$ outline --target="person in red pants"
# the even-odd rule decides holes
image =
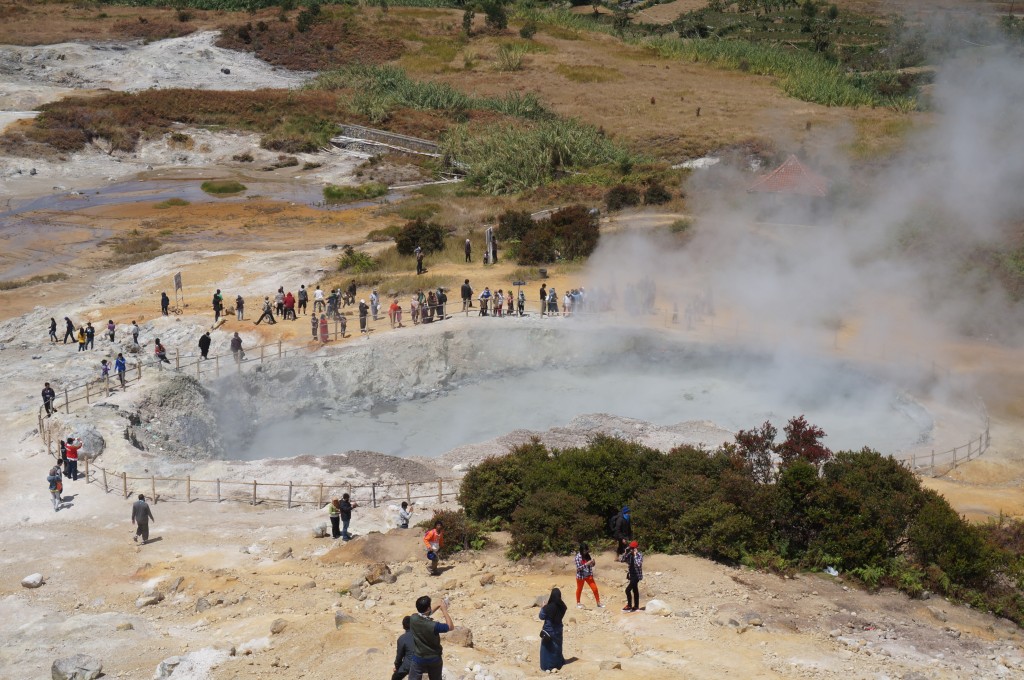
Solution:
[[[584,608],[580,601],[583,588],[585,583],[589,586],[593,593],[598,608],[605,608],[601,602],[598,588],[593,577],[593,570],[595,565],[595,561],[590,555],[587,543],[581,543],[578,551],[575,557],[576,577],[576,602],[577,608]]]

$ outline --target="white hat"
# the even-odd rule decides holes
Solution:
[[[362,299],[361,298],[360,303],[365,304],[365,299]]]

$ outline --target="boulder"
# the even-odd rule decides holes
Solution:
[[[277,555],[273,560],[278,561],[285,559],[291,558],[293,554],[293,549],[290,547],[285,550]]]
[[[612,660],[602,660],[599,665],[599,670],[621,670],[622,667],[620,662]]]
[[[313,538],[325,538],[330,536],[330,528],[328,523],[321,523],[313,527]]]
[[[473,648],[473,638],[472,631],[468,628],[459,626],[449,633],[443,634],[443,640],[448,643],[457,645],[462,647]]]
[[[173,674],[176,668],[180,665],[182,660],[180,656],[173,656],[165,659],[158,664],[156,671],[154,675],[154,680],[165,680]]]
[[[105,441],[103,437],[99,432],[95,425],[88,423],[82,423],[75,426],[73,430],[72,435],[82,440],[83,446],[79,454],[80,458],[94,460],[103,453],[105,446]]]
[[[21,580],[21,584],[23,587],[32,589],[41,587],[44,584],[45,580],[42,574],[38,573],[34,573],[25,577]]]
[[[493,573],[488,573],[481,576],[479,580],[480,586],[485,586],[493,584],[495,581],[495,577]]]
[[[201,612],[205,611],[209,609],[213,606],[205,597],[201,597],[196,600],[195,607],[195,612]]]
[[[934,606],[929,606],[925,608],[929,611],[934,618],[941,622],[946,622],[947,618],[946,614],[939,608]]]
[[[662,600],[654,599],[648,601],[645,608],[645,612],[649,614],[663,616],[670,616],[672,613],[672,608]]]
[[[54,661],[51,670],[52,680],[92,680],[100,676],[102,669],[102,662],[94,657],[84,654],[75,654],[77,655]]]
[[[160,592],[156,591],[145,595],[137,599],[135,604],[137,608],[141,608],[157,604],[164,599],[164,595]]]
[[[371,565],[364,576],[364,580],[371,585],[375,585],[384,581],[386,576],[391,574],[389,567],[384,562],[379,562]]]
[[[271,624],[270,629],[270,634],[275,635],[282,633],[287,626],[287,621],[279,618],[274,620]]]
[[[336,629],[340,629],[345,623],[353,623],[356,619],[350,615],[342,611],[339,610],[335,612],[335,623]]]

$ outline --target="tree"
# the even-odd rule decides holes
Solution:
[[[577,204],[559,210],[551,215],[550,222],[561,249],[562,256],[567,259],[575,259],[589,256],[596,248],[599,238],[599,227],[597,214],[584,206]]]
[[[758,429],[746,430],[740,430],[735,436],[735,454],[741,461],[744,468],[753,480],[761,484],[769,484],[774,478],[774,463],[773,459],[777,429],[767,420]]]
[[[800,458],[810,463],[820,470],[821,466],[832,457],[832,451],[823,445],[820,440],[827,435],[822,429],[807,422],[803,415],[790,419],[784,430],[786,439],[777,447],[776,451],[781,459],[784,466]]]
[[[498,227],[496,231],[496,235],[499,240],[504,242],[511,241],[521,241],[528,232],[535,227],[535,223],[530,214],[525,211],[520,211],[508,210],[500,215],[498,219]]]
[[[485,23],[488,28],[498,31],[505,30],[508,25],[508,15],[503,3],[499,0],[486,0],[482,6],[483,11],[485,14]]]
[[[418,218],[405,224],[395,237],[396,247],[399,253],[403,255],[412,255],[417,247],[421,248],[424,253],[428,253],[443,250],[444,246],[445,232],[444,228],[434,222],[428,222],[422,218]]]

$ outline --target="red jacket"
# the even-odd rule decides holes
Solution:
[[[285,308],[290,309],[294,308],[295,303],[295,299],[293,295],[289,292],[286,296],[284,300],[284,304]]]
[[[68,460],[78,460],[79,450],[81,447],[78,445],[70,444],[66,444],[66,456]]]

